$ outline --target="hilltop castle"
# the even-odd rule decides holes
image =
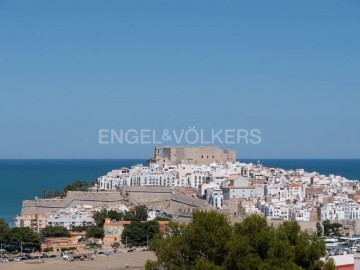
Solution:
[[[222,150],[217,147],[159,147],[155,147],[155,151],[154,156],[149,159],[147,163],[153,163],[158,164],[162,166],[166,164],[169,165],[175,165],[183,163],[186,164],[209,165],[210,163],[217,162],[223,163],[224,162],[236,162],[236,150]]]

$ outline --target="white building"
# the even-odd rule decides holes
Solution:
[[[243,198],[248,199],[257,197],[256,196],[256,190],[254,186],[241,187],[237,187],[227,186],[228,187],[223,187],[221,188],[223,191],[225,201],[226,200],[228,200],[232,198]]]
[[[278,204],[270,204],[266,203],[263,208],[265,216],[271,218],[280,218],[285,220],[289,220],[289,209],[286,205]]]
[[[345,212],[342,207],[335,205],[335,203],[328,203],[328,204],[322,207],[321,210],[321,221],[330,220],[340,220],[345,219]]]
[[[48,218],[47,222],[48,226],[60,226],[64,227],[68,229],[70,229],[73,227],[86,225],[84,226],[91,226],[95,225],[94,219],[91,217],[86,215],[76,214],[67,215],[51,214]]]
[[[218,188],[216,189],[208,189],[207,192],[207,200],[212,207],[216,209],[222,209],[223,207],[223,203],[224,199],[223,190]]]
[[[305,203],[301,204],[297,204],[291,209],[290,210],[290,220],[297,221],[310,221],[310,210],[306,205]]]

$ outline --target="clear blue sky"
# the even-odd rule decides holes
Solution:
[[[239,158],[360,158],[360,1],[122,1],[25,1],[1,0],[0,8],[0,158],[145,158],[153,154],[153,145],[98,145],[98,128],[130,128],[186,128],[190,125],[205,129],[216,128],[259,128],[262,133],[262,143],[258,145],[233,145],[228,147],[237,149]]]

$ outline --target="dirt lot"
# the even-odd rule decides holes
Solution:
[[[66,261],[59,257],[52,259],[44,259],[44,263],[37,263],[31,260],[18,262],[4,263],[0,263],[0,270],[67,270],[71,270],[75,269],[79,270],[84,269],[114,270],[127,269],[144,269],[144,265],[147,259],[156,259],[153,253],[146,251],[141,252],[123,253],[112,254],[112,255],[108,257],[102,255],[98,255],[94,261],[76,261],[72,262]]]

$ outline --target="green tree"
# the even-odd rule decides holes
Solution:
[[[65,186],[64,191],[64,193],[67,193],[69,191],[87,191],[90,186],[86,181],[83,181],[79,180],[71,184]]]
[[[144,246],[148,243],[147,242],[153,239],[155,235],[159,233],[159,223],[156,221],[138,222],[140,221],[133,221],[127,226],[126,226],[122,234],[122,242],[123,244],[127,243],[129,247],[130,246]]]
[[[136,216],[135,211],[126,211],[123,216],[123,220],[130,221],[139,221],[138,217]]]
[[[46,198],[61,197],[65,194],[64,193],[57,190],[52,190],[44,189],[43,192],[43,197]]]
[[[41,232],[42,237],[47,238],[53,238],[66,237],[70,237],[70,233],[67,229],[67,228],[59,226],[46,226]]]
[[[156,270],[160,269],[161,266],[159,262],[155,261],[147,260],[149,261],[146,261],[145,265],[145,269],[150,270]]]
[[[323,220],[324,235],[326,236],[330,236],[331,230],[331,224],[329,220],[325,220],[324,222]]]
[[[338,223],[332,223],[328,220],[324,220],[326,221],[323,221],[324,233],[324,235],[329,236],[333,235],[338,236],[340,236],[341,235],[340,230],[342,227],[342,225]]]
[[[325,244],[319,237],[315,236],[309,236],[306,232],[302,231],[298,223],[294,222],[284,222],[278,229],[279,232],[284,232],[286,235],[285,241],[289,243],[291,248],[294,248],[294,262],[299,266],[305,269],[316,269],[316,263],[320,258],[326,254]]]
[[[135,207],[135,215],[138,221],[146,221],[148,217],[148,210],[146,205],[139,205]]]
[[[107,217],[111,219],[111,220],[115,220],[118,221],[123,220],[123,218],[124,214],[122,212],[118,212],[114,210],[109,210],[107,214]]]
[[[278,228],[269,226],[265,218],[256,215],[245,218],[243,222],[231,225],[224,215],[214,212],[195,212],[191,223],[185,226],[170,224],[169,231],[166,235],[158,235],[151,241],[150,249],[156,253],[157,262],[149,261],[146,265],[146,269],[158,269],[162,267],[168,269],[231,269],[254,270],[258,269],[271,270],[283,270],[287,269],[300,270],[304,269],[311,270],[320,270],[320,257],[324,256],[326,252],[324,243],[319,237],[310,235],[300,229],[299,225],[295,222],[285,222]]]
[[[335,262],[333,258],[327,258],[324,264],[324,266],[323,270],[336,270],[336,267]]]
[[[86,231],[86,229],[90,226],[86,226],[86,222],[84,221],[82,225],[78,226],[71,226],[71,229],[70,230],[74,232],[81,232]]]
[[[108,211],[105,209],[101,209],[103,210],[94,213],[93,217],[95,222],[98,227],[102,227],[104,224],[106,218],[110,218],[112,220],[121,221],[119,220],[134,221],[146,221],[148,216],[148,210],[146,206],[144,205],[137,205],[134,210],[122,212],[118,212],[114,210],[110,210]]]
[[[104,229],[101,227],[89,227],[88,229],[87,227],[86,233],[86,237],[89,238],[94,238],[103,239],[104,237]]]
[[[63,197],[64,196],[65,196],[68,191],[87,191],[92,185],[85,181],[79,180],[65,186],[63,192],[56,190],[52,190],[44,189],[43,192],[43,198]]]
[[[30,228],[26,227],[14,227],[16,228],[11,228],[9,234],[9,241],[8,239],[9,244],[14,245],[20,245],[21,242],[24,246],[22,247],[30,248],[39,249],[40,243],[40,237],[38,233],[33,232]]]
[[[2,219],[0,219],[0,243],[6,243],[8,239],[8,235],[10,231],[9,225]]]
[[[97,212],[94,213],[93,218],[95,222],[96,226],[101,227],[104,225],[105,219],[106,217],[107,219],[108,213],[106,209],[102,209],[101,211]]]

